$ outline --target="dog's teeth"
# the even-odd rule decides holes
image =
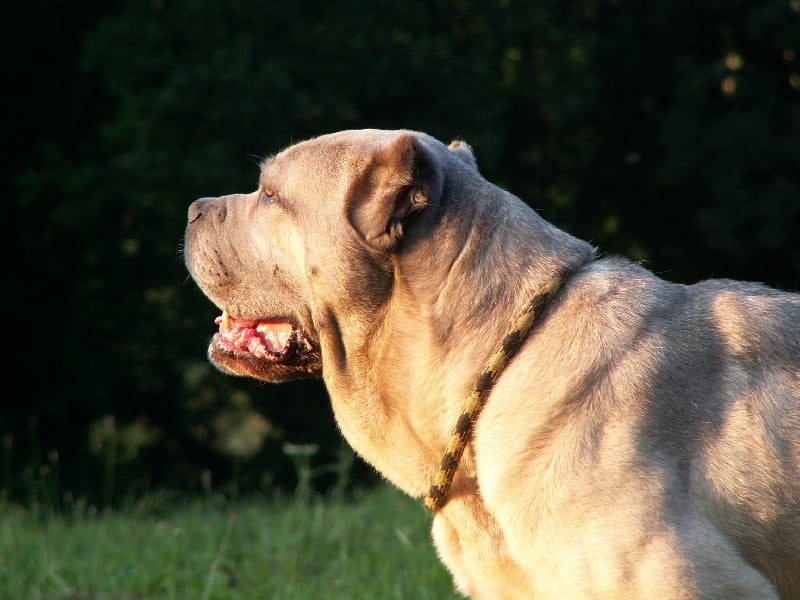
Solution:
[[[274,322],[261,322],[256,326],[256,330],[260,333],[267,346],[271,352],[282,352],[288,344],[293,331],[293,327],[290,323]]]
[[[229,315],[227,311],[223,310],[220,323],[220,330],[226,331],[230,329],[230,319]]]

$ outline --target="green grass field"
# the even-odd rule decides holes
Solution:
[[[0,504],[0,599],[18,600],[59,599],[68,600],[227,599],[456,599],[450,577],[435,555],[429,533],[430,519],[421,504],[384,485],[343,501],[316,499],[297,501],[290,499],[248,500],[232,503],[213,498],[184,505],[153,498],[128,510],[98,514],[73,506],[72,514],[58,515]]]

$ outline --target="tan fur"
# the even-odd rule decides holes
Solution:
[[[435,515],[432,538],[459,591],[474,598],[720,598],[800,598],[800,296],[749,283],[713,279],[690,286],[673,284],[622,258],[595,259],[593,248],[549,224],[517,198],[482,178],[468,145],[459,141],[448,147],[422,132],[359,130],[335,133],[294,145],[264,163],[257,192],[199,200],[190,207],[185,247],[187,267],[208,298],[237,319],[287,320],[297,325],[298,351],[280,360],[262,361],[228,352],[213,340],[208,355],[223,372],[274,381],[315,375],[324,378],[341,432],[357,452],[406,493],[419,498],[427,492],[470,388],[515,315],[560,271],[576,269],[544,312],[542,320],[498,380],[478,420],[444,507]]]

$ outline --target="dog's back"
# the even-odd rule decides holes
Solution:
[[[715,279],[688,286],[667,282],[625,259],[610,258],[586,265],[568,284],[563,298],[508,375],[509,381],[501,381],[479,424],[477,446],[490,455],[477,460],[494,467],[481,475],[481,492],[505,524],[523,511],[533,512],[537,531],[511,531],[520,554],[535,555],[543,537],[562,540],[562,553],[552,544],[539,560],[540,573],[552,559],[554,565],[581,564],[576,552],[590,562],[595,573],[625,571],[628,564],[634,582],[651,549],[639,547],[640,539],[656,539],[669,529],[675,537],[658,556],[666,574],[688,569],[699,590],[715,590],[727,598],[768,589],[766,582],[750,565],[762,573],[784,599],[800,597],[800,296],[757,284]],[[589,590],[603,587],[602,576],[573,573]],[[522,414],[529,432],[518,438],[500,433],[503,428],[515,429]],[[594,536],[601,524],[614,533],[614,541]],[[681,584],[662,574],[661,581],[674,594]],[[502,493],[513,485],[518,489],[514,500]],[[520,488],[520,472],[527,472],[527,482]]]

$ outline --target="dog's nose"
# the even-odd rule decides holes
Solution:
[[[213,198],[201,198],[191,203],[188,209],[188,221],[190,224],[194,222],[202,216],[204,212],[204,209],[209,202]]]

